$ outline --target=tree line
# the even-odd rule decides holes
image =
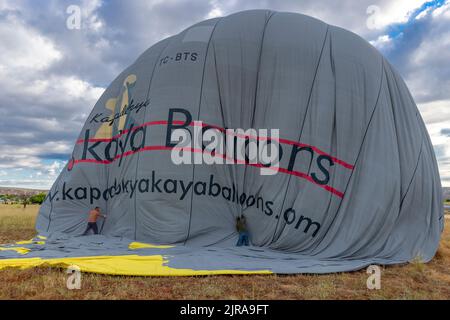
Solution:
[[[0,203],[16,203],[23,204],[25,208],[27,204],[37,204],[39,205],[42,204],[46,196],[46,193],[39,193],[30,196],[26,195],[1,194],[0,195]]]

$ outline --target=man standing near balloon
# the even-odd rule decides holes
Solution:
[[[244,245],[245,246],[249,246],[249,239],[248,232],[246,224],[246,220],[243,214],[241,216],[237,218],[236,223],[236,228],[239,234],[239,238],[237,243],[236,246],[240,246]]]

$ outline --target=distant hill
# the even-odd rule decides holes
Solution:
[[[26,196],[30,196],[41,193],[47,193],[48,191],[49,190],[30,189],[24,188],[4,187],[0,187],[0,195],[4,195],[9,194],[7,195]]]
[[[450,199],[450,187],[443,187],[443,196],[444,200],[449,199]]]
[[[20,188],[8,187],[0,187],[0,195],[4,195],[4,194],[21,196],[25,195],[26,196],[30,196],[41,193],[47,193],[48,191],[49,190],[37,189]],[[443,196],[444,202],[446,199],[450,199],[450,187],[443,187]]]

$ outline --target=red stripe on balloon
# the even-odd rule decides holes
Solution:
[[[261,164],[255,163],[255,164],[246,162],[246,161],[237,159],[237,160],[230,158],[223,154],[217,153],[213,156],[223,158],[238,164],[243,164],[259,168],[264,168],[291,175],[304,179],[343,199],[344,194],[331,186],[320,184],[313,180],[310,176],[305,173],[298,171],[292,171],[284,168],[274,167],[265,167]],[[192,148],[186,147],[177,147],[155,146],[147,146],[135,151],[128,151],[122,154],[118,155],[111,161],[107,160],[84,159],[72,160],[70,162],[72,169],[75,164],[82,163],[109,164],[113,163],[118,159],[132,155],[138,152],[150,151],[165,150],[172,150],[185,151],[199,153],[203,153],[203,150],[199,149]]]
[[[329,156],[332,160],[334,162],[348,169],[353,169],[354,165],[348,163],[343,160],[334,157],[314,146],[286,139],[277,139],[266,137],[261,137],[242,134],[232,134],[238,137],[245,138],[249,138],[257,140],[273,140],[278,142],[282,144],[294,145],[300,147],[309,147],[319,154]],[[113,140],[117,139],[131,131],[132,132],[137,130],[143,127],[159,125],[167,125],[169,121],[163,120],[159,121],[155,121],[147,122],[141,125],[125,130],[111,138],[93,138],[85,140],[86,139],[80,139],[76,141],[77,144],[81,144],[85,142],[109,142]],[[210,127],[221,131],[227,133],[225,128],[220,127],[213,125],[202,123],[202,127]],[[182,125],[186,122],[182,121],[176,120],[172,122],[173,124]],[[191,122],[188,126],[195,126],[195,122]]]

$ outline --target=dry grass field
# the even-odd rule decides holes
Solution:
[[[347,273],[324,275],[295,275],[291,276],[267,275],[219,276],[185,277],[142,277],[110,276],[94,274],[82,274],[82,286],[80,290],[67,290],[65,270],[44,268],[21,270],[9,269],[0,271],[0,299],[236,299],[240,300],[247,299],[450,299],[450,235],[449,218],[447,222],[439,250],[435,258],[428,264],[417,262],[402,266],[384,267],[382,271],[380,290],[367,290],[366,285],[367,275],[365,270]],[[0,243],[5,243],[32,238],[35,234],[34,221],[38,206],[29,206],[25,209],[18,205],[0,205]]]

